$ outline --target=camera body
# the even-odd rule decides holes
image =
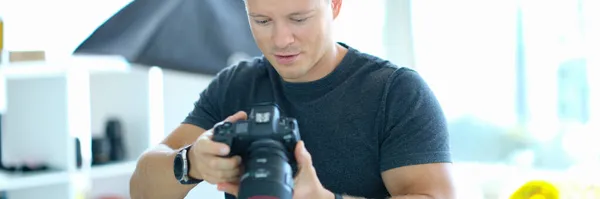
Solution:
[[[241,178],[238,198],[242,199],[261,196],[270,197],[274,197],[282,199],[291,199],[293,187],[293,173],[291,165],[295,165],[296,163],[294,152],[297,142],[301,140],[297,120],[294,118],[281,116],[279,108],[276,104],[258,104],[253,106],[247,120],[243,120],[234,122],[226,122],[216,125],[213,131],[213,141],[224,143],[230,147],[229,157],[237,155],[241,156],[245,171]]]
[[[230,152],[229,156],[239,155],[244,156],[244,153],[249,152],[249,148],[251,144],[259,140],[263,140],[267,139],[279,142],[283,145],[287,152],[292,154],[291,158],[295,159],[293,155],[296,144],[300,139],[299,131],[297,121],[295,118],[284,117],[280,116],[280,112],[278,106],[273,104],[259,104],[252,107],[248,120],[242,120],[234,123],[226,122],[215,126],[213,134],[213,141],[224,143],[230,147]]]

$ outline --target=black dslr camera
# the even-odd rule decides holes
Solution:
[[[234,123],[225,122],[214,127],[213,141],[227,144],[230,148],[230,154],[227,156],[241,155],[245,171],[241,178],[238,196],[239,199],[257,198],[263,196],[267,198],[291,199],[294,185],[293,182],[294,174],[291,166],[296,164],[294,153],[297,142],[301,139],[299,133],[297,121],[295,118],[284,117],[280,116],[280,112],[277,104],[260,104],[253,106],[247,120],[238,121]]]

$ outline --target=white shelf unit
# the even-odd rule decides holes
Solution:
[[[100,56],[74,56],[69,58],[39,62],[25,62],[0,65],[0,71],[2,82],[2,131],[3,163],[11,165],[27,162],[38,162],[47,164],[52,170],[20,174],[14,174],[4,171],[0,171],[0,191],[6,191],[9,199],[43,198],[74,199],[88,185],[93,199],[103,194],[95,191],[95,183],[104,179],[122,177],[128,179],[135,167],[136,160],[141,153],[163,135],[158,134],[158,138],[150,136],[154,125],[151,121],[162,121],[162,115],[152,115],[154,107],[161,109],[163,105],[151,105],[152,83],[156,77],[150,68],[130,66],[127,62],[118,57]],[[103,135],[105,119],[118,117],[122,123],[126,154],[126,158],[121,162],[91,167],[91,137]],[[81,147],[82,166],[77,169],[75,138],[79,138]],[[163,132],[159,128],[156,132]],[[127,187],[122,192],[128,191]]]
[[[141,153],[161,140],[177,126],[191,110],[200,93],[214,77],[210,75],[201,75],[161,69],[156,67],[132,66],[117,57],[93,56],[77,56],[61,60],[49,60],[45,62],[27,62],[0,66],[0,109],[2,113],[2,150],[4,163],[16,163],[31,159],[47,163],[56,170],[15,175],[0,171],[0,192],[7,191],[9,199],[47,198],[52,199],[75,199],[83,185],[89,184],[88,198],[92,199],[104,196],[116,196],[127,199],[129,195],[129,179],[136,166],[136,161]],[[90,167],[91,159],[91,138],[102,135],[106,119],[118,117],[122,123],[126,154],[126,159],[122,162]],[[216,190],[215,186],[203,182],[188,194],[188,198],[206,197],[213,198],[223,198],[223,193]],[[84,167],[76,169],[75,137],[80,138]]]

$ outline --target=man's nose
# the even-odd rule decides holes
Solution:
[[[286,23],[280,23],[279,24],[275,24],[275,28],[272,30],[274,31],[272,35],[273,38],[272,38],[277,48],[282,49],[286,48],[287,47],[292,43],[294,42],[294,38],[293,33]]]

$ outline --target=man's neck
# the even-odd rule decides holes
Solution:
[[[326,76],[332,72],[339,65],[346,54],[348,50],[344,47],[337,43],[336,43],[330,47],[332,48],[328,50],[319,61],[315,63],[315,66],[309,71],[310,77],[304,81],[314,81],[322,78]]]

